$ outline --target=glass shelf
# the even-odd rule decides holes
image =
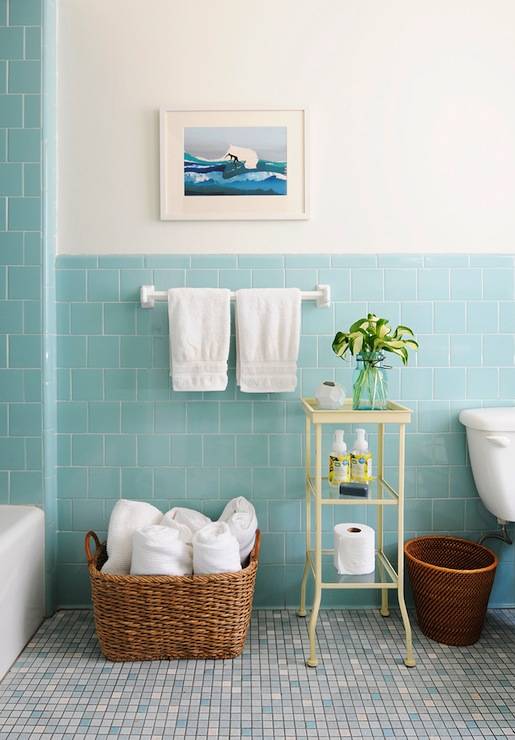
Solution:
[[[370,589],[381,588],[396,589],[398,584],[397,581],[397,574],[383,553],[377,551],[376,556],[375,572],[365,575],[339,575],[334,565],[333,559],[334,555],[334,550],[323,549],[322,552],[322,578],[321,587],[327,589],[336,589],[355,588]],[[315,554],[314,550],[308,550],[308,560],[314,575]]]
[[[330,486],[326,477],[322,477],[322,499],[321,503],[324,505],[398,505],[398,496],[392,486],[383,480],[382,485],[383,497],[379,498],[379,488],[380,482],[376,479],[368,482],[369,493],[367,497],[344,495],[340,496],[338,487],[334,487]],[[312,493],[316,498],[314,479],[310,477],[306,480]]]

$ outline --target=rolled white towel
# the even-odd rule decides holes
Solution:
[[[189,540],[190,534],[188,528],[179,524],[172,526],[151,525],[138,530],[133,534],[133,547],[131,569],[131,575],[167,575],[176,576],[191,575],[193,564],[192,546]]]
[[[160,524],[164,526],[172,526],[172,522],[186,526],[189,529],[191,534],[190,541],[191,542],[196,531],[202,528],[211,522],[210,518],[195,510],[184,507],[175,507],[163,515]]]
[[[157,524],[162,518],[162,512],[152,505],[144,502],[120,499],[114,506],[109,523],[107,541],[107,549],[108,559],[102,568],[102,572],[114,575],[125,575],[129,574],[131,564],[133,535],[135,531],[148,525]]]
[[[230,500],[221,515],[220,520],[227,523],[232,533],[238,541],[240,549],[240,558],[242,565],[254,547],[257,524],[257,519],[254,507],[245,497],[241,496]]]
[[[238,542],[225,522],[212,522],[196,532],[193,539],[193,572],[198,575],[215,573],[240,571],[241,567]]]

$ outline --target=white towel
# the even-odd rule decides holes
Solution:
[[[174,391],[225,391],[228,382],[227,373],[230,333],[230,291],[225,289],[209,289],[177,288],[168,291],[169,326],[170,336],[170,358],[172,382]]]
[[[153,525],[145,527],[134,532],[133,539],[132,559],[130,571],[131,575],[169,575],[176,576],[191,575],[193,566],[192,547],[188,528],[178,524],[174,526],[167,526]]]
[[[240,560],[242,565],[252,550],[254,545],[257,526],[257,519],[254,507],[249,501],[242,496],[230,500],[219,519],[228,524],[230,530],[238,541],[240,549]]]
[[[241,570],[241,567],[238,542],[225,522],[212,522],[196,532],[193,539],[193,572],[198,575],[225,572],[235,572]]]
[[[299,349],[301,318],[301,294],[297,288],[290,289],[244,289],[236,291],[237,382],[242,392],[255,393],[284,392],[294,391],[297,384],[297,361]]]
[[[152,505],[144,502],[120,499],[114,506],[109,523],[107,541],[107,549],[108,559],[102,568],[102,572],[115,575],[125,575],[129,574],[131,564],[133,535],[135,531],[148,525],[157,524],[162,518],[162,512]]]
[[[184,507],[175,507],[164,514],[160,523],[163,526],[172,526],[181,525],[187,528],[190,533],[190,543],[196,531],[211,523],[211,519],[200,512]]]

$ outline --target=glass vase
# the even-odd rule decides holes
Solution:
[[[359,353],[356,357],[356,366],[353,378],[353,409],[358,410],[383,410],[387,408],[388,396],[387,371],[382,365],[385,356],[380,352],[371,352],[369,353]]]

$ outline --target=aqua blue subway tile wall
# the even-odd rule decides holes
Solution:
[[[407,445],[407,536],[429,532],[450,532],[473,538],[496,524],[478,499],[468,463],[464,431],[456,419],[461,407],[515,403],[513,258],[509,256],[419,255],[175,256],[87,257],[62,256],[57,259],[59,518],[58,602],[64,605],[88,602],[87,578],[81,547],[84,530],[93,527],[104,533],[114,502],[120,497],[149,500],[164,510],[175,504],[190,505],[216,517],[229,497],[245,495],[255,502],[263,535],[263,555],[256,595],[258,605],[292,605],[301,573],[304,513],[303,468],[303,417],[298,397],[312,393],[322,379],[335,379],[351,390],[352,367],[334,357],[330,347],[334,332],[369,310],[413,326],[422,344],[406,369],[394,362],[390,374],[391,393],[415,410]],[[297,392],[286,395],[243,395],[235,385],[235,354],[232,340],[228,389],[223,393],[183,394],[171,391],[168,373],[168,332],[166,306],[158,303],[152,311],[139,308],[138,293],[141,283],[153,283],[161,289],[185,285],[201,287],[296,286],[311,290],[318,281],[331,283],[334,303],[327,311],[304,303]],[[503,546],[499,577],[492,603],[515,604],[515,581],[507,576],[515,567],[513,549]],[[345,512],[325,511],[324,538],[329,544],[333,525],[345,516],[375,523],[373,513],[358,505]],[[370,605],[370,596],[335,594],[334,604]],[[387,466],[395,481],[396,436],[387,434]],[[32,412],[13,411],[20,432],[26,429]],[[35,349],[31,345],[17,349],[23,362],[29,361]],[[324,456],[329,451],[330,433],[324,434]],[[389,541],[393,543],[394,521],[389,519]]]

